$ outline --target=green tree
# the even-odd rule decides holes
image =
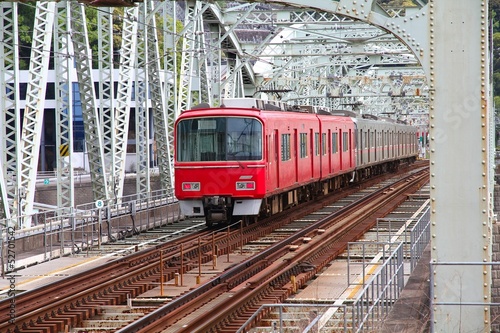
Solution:
[[[21,70],[25,70],[29,69],[29,62],[31,51],[32,39],[34,22],[35,18],[35,7],[32,2],[27,4],[18,6],[18,10],[19,48],[19,65]]]

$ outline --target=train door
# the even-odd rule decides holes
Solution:
[[[382,129],[381,136],[381,145],[380,143],[381,149],[381,159],[384,160],[385,158],[385,133]]]
[[[375,129],[374,134],[374,162],[378,161],[377,156],[378,158],[378,151],[377,153],[378,147],[378,133]]]
[[[370,163],[371,161],[371,146],[372,142],[371,137],[371,132],[372,131],[368,130],[367,135],[367,153],[368,157],[367,162]]]
[[[399,131],[397,134],[397,155],[398,157],[401,156],[401,134]]]
[[[344,169],[343,166],[343,157],[344,153],[343,148],[343,140],[344,140],[342,135],[342,131],[340,128],[339,131],[338,137],[339,143],[339,169],[340,171]]]
[[[332,138],[331,131],[331,129],[328,129],[327,137],[326,142],[327,140],[327,148],[328,164],[328,169],[329,173],[333,173],[332,164],[332,140],[327,138]]]
[[[279,154],[280,150],[279,136],[279,132],[276,128],[274,131],[274,159],[276,171],[276,187],[279,188],[280,186],[280,172],[279,174],[280,165],[279,167],[280,162],[280,158]]]
[[[299,178],[299,157],[297,151],[298,153],[298,134],[297,129],[294,129],[293,148],[293,157],[295,160],[295,182],[297,182],[298,184]]]
[[[313,129],[310,129],[310,152],[311,170],[311,178],[314,178],[314,155],[314,134]]]
[[[357,141],[358,147],[358,151],[359,161],[358,165],[363,165],[363,160],[364,162],[363,155],[363,150],[364,144],[363,131],[364,130],[360,129],[358,131],[358,143]]]
[[[352,129],[349,129],[349,135],[348,133],[349,143],[348,147],[349,153],[349,166],[350,168],[353,167],[353,156],[354,146],[352,140],[353,140],[352,133]]]
[[[392,157],[394,158],[396,155],[396,133],[397,132],[393,131],[391,136],[392,138]]]

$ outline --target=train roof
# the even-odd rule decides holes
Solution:
[[[220,107],[212,107],[207,103],[202,103],[185,111],[196,111],[200,110],[213,111],[220,110],[225,108],[239,112],[246,110],[246,112],[278,111],[287,112],[294,112],[298,113],[345,117],[351,118],[355,121],[375,121],[405,125],[409,125],[405,122],[386,117],[381,117],[369,114],[364,114],[360,115],[353,111],[345,110],[331,109],[326,107],[303,105],[290,105],[281,101],[269,100],[265,100],[254,98],[223,98]]]
[[[223,98],[220,108],[254,109],[261,111],[283,111],[305,113],[324,115],[342,116],[349,117],[357,117],[356,113],[352,111],[342,110],[336,110],[321,106],[299,105],[290,105],[281,101],[269,100],[264,100],[253,98]],[[191,110],[208,109],[212,108],[206,103],[202,103],[191,108]]]

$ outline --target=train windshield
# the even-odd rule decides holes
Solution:
[[[178,123],[177,132],[177,151],[176,157],[178,161],[183,162],[212,161],[257,160],[262,160],[262,125],[257,119],[251,118],[229,117],[212,117],[208,118],[196,118],[183,120]]]

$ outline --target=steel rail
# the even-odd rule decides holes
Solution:
[[[193,244],[189,247],[184,248],[187,255],[197,250],[198,238],[210,235],[209,231],[186,235],[175,239],[170,242],[136,252],[125,258],[119,258],[75,275],[14,296],[10,298],[0,301],[0,332],[12,332],[29,326],[31,322],[39,321],[52,312],[59,313],[65,304],[74,308],[74,302],[80,297],[84,298],[85,294],[92,295],[95,290],[105,290],[109,287],[107,282],[119,284],[121,278],[123,283],[135,273],[138,277],[142,272],[142,268],[149,268],[151,262],[159,268],[160,251],[163,251],[166,262],[178,256],[180,244]],[[12,300],[15,305],[15,323],[9,322]],[[218,242],[224,236],[218,236]]]
[[[177,320],[176,315],[186,315],[187,312],[197,308],[201,302],[200,298],[207,300],[242,283],[241,277],[253,274],[254,278],[249,284],[252,288],[240,288],[245,291],[256,290],[265,291],[269,284],[269,278],[265,278],[269,273],[261,273],[270,270],[281,276],[286,273],[281,271],[287,267],[290,272],[298,269],[296,263],[290,268],[288,263],[278,262],[274,259],[268,259],[288,251],[289,246],[299,241],[330,223],[332,218],[352,214],[371,201],[378,195],[389,197],[388,192],[401,195],[400,191],[395,191],[395,183],[379,189],[378,194],[373,193],[361,199],[355,203],[336,212],[309,226],[289,237],[273,245],[239,264],[234,266],[215,278],[201,285],[197,288],[175,299],[171,302],[144,316],[126,327],[119,329],[116,333],[149,333],[160,331]],[[203,318],[193,321],[189,328],[190,332],[209,332],[213,328],[215,333],[222,328],[208,319],[220,320],[230,317],[229,314],[239,310],[229,305],[229,301],[236,303],[232,305],[242,305],[238,302],[249,303],[243,299],[238,301],[238,297],[233,297],[225,304],[225,308],[210,314],[210,318]],[[419,177],[419,182],[428,179],[428,170],[419,171],[425,175]],[[397,183],[407,184],[409,178],[405,178]],[[366,215],[372,215],[371,210],[376,208],[371,206]],[[367,227],[357,232],[357,236],[361,235]],[[388,201],[384,200],[379,206],[384,206]],[[270,261],[275,263],[272,265],[267,265]],[[319,247],[326,247],[321,242]],[[266,267],[261,271],[260,267]],[[344,231],[343,235],[349,231]],[[194,305],[190,306],[191,301]]]

